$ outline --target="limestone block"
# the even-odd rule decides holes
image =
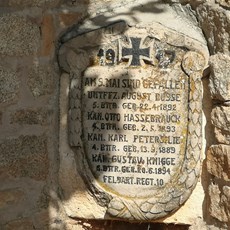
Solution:
[[[20,138],[3,140],[0,144],[0,153],[1,151],[0,160],[0,164],[1,172],[10,175],[14,177],[27,177],[31,178],[35,180],[46,180],[48,173],[48,160],[47,141],[45,135],[40,136],[20,136]]]
[[[218,185],[211,184],[209,187],[210,205],[209,211],[210,211],[211,216],[212,216],[222,222],[226,222],[230,221],[230,187],[228,186],[223,186],[223,188],[222,192],[218,186]]]
[[[214,126],[214,128],[215,136],[219,143],[228,144],[230,144],[230,107],[222,106],[217,106],[212,110],[211,115],[211,121]]]
[[[222,144],[228,144],[229,146],[230,142],[230,132],[228,131],[222,130],[224,129],[219,129],[215,127],[214,130],[215,136],[218,142]]]
[[[21,56],[26,55],[24,56],[32,55],[36,53],[40,45],[40,35],[39,26],[24,17],[11,14],[7,15],[4,15],[0,17],[0,32],[1,36],[0,49],[0,54],[4,55],[17,56]]]
[[[212,98],[221,101],[226,101],[230,100],[230,77],[229,79],[230,73],[230,56],[219,53],[218,54],[211,56],[209,61],[211,73],[210,76],[210,81],[209,85]]]
[[[230,221],[230,186],[223,186],[223,194],[221,198],[222,201],[224,205],[226,214],[228,218],[228,221]]]
[[[15,71],[7,70],[0,68],[0,103],[3,103],[12,101],[18,93],[19,91],[19,84],[20,82]],[[0,26],[1,28],[1,24]],[[0,45],[1,47],[1,43]]]
[[[214,4],[210,1],[207,2],[198,6],[196,10],[197,14],[198,20],[208,43],[209,48],[210,52],[212,55],[218,53],[216,52],[221,52],[227,54],[228,54],[230,49],[229,49],[230,27],[230,21],[229,12],[226,10]]]
[[[40,108],[38,109],[23,109],[19,110],[14,113],[11,114],[11,119],[10,123],[12,124],[16,123],[21,125],[25,124],[32,125],[32,124],[45,125],[50,124],[51,120],[50,117],[52,113],[52,111],[43,109],[44,108]]]
[[[212,146],[211,146],[207,154],[207,166],[208,172],[218,178],[223,179],[226,181],[230,181],[230,146],[226,145],[214,145]]]
[[[211,115],[211,120],[213,125],[218,128],[227,131],[230,129],[230,117],[229,119],[230,111],[230,107],[222,106],[217,106],[212,110]]]
[[[2,209],[8,206],[9,205],[14,205],[20,201],[25,195],[24,192],[18,189],[8,189],[0,191],[0,209]]]
[[[54,73],[52,73],[51,68],[47,67],[39,66],[34,66],[34,67],[30,69],[28,82],[27,83],[34,97],[38,97],[44,95],[50,94],[53,92],[54,86]]]
[[[222,6],[228,8],[230,8],[230,1],[226,0],[216,0],[217,4],[218,3]]]

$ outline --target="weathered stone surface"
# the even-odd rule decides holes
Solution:
[[[34,97],[37,97],[45,95],[50,94],[53,92],[54,86],[54,73],[52,73],[51,68],[47,67],[40,66],[36,66],[30,70],[28,82],[27,82],[30,89]]]
[[[208,152],[207,155],[207,166],[208,172],[218,178],[223,179],[226,181],[230,181],[230,146],[226,145],[214,145],[210,147]]]
[[[219,129],[215,127],[214,126],[214,131],[216,140],[220,143],[222,144],[226,144],[229,145],[230,143],[230,132],[228,131],[222,130],[224,129]]]
[[[216,2],[220,4],[220,5],[229,9],[230,7],[230,1],[228,0],[216,0]]]
[[[217,219],[222,222],[226,222],[230,221],[230,187],[226,186],[223,186],[223,188],[222,192],[218,186],[218,185],[211,184],[209,187],[210,206],[209,210],[211,215]]]
[[[2,209],[10,205],[14,205],[21,200],[24,196],[24,192],[18,189],[6,189],[8,190],[4,190],[0,191],[0,209]]]
[[[48,160],[47,143],[46,136],[21,136],[16,139],[11,139],[3,140],[0,146],[0,153],[1,151],[0,160],[0,169],[2,173],[8,174],[14,177],[28,177],[37,180],[45,180],[47,176],[48,172]]]
[[[4,103],[13,100],[18,93],[19,91],[19,84],[20,82],[17,76],[16,72],[0,68],[0,103]],[[1,24],[0,26],[1,28]]]
[[[212,55],[217,53],[220,52],[227,54],[229,54],[230,49],[229,45],[230,31],[230,21],[229,12],[218,6],[214,4],[210,1],[207,2],[203,4],[202,4],[197,7],[197,14],[198,20],[208,43],[209,48],[210,52]]]
[[[211,56],[209,61],[211,73],[210,76],[210,81],[209,85],[212,98],[216,100],[222,101],[226,101],[230,100],[230,77],[229,79],[230,73],[230,56],[219,53],[218,54]]]
[[[215,136],[219,143],[228,144],[230,144],[230,107],[222,106],[217,106],[212,110],[211,115],[211,121],[214,126],[214,128]]]
[[[221,200],[223,203],[224,208],[226,215],[228,218],[228,222],[230,222],[230,186],[223,186],[223,194],[221,198]]]
[[[230,126],[230,117],[229,119],[230,111],[230,107],[226,106],[215,106],[212,111],[211,114],[211,118],[212,124],[220,129],[229,130]]]
[[[14,55],[19,56],[28,55],[32,55],[36,53],[40,45],[40,37],[39,26],[34,23],[33,23],[25,17],[13,15],[4,15],[0,17],[0,32],[1,36],[0,49],[0,54],[13,56]]]
[[[38,180],[33,180],[35,179],[30,177],[18,178],[20,177],[15,178],[9,175],[6,175],[7,172],[4,172],[4,168],[1,167],[1,175],[0,182],[2,189],[3,194],[6,199],[7,203],[3,201],[3,205],[0,209],[0,230],[1,228],[1,224],[6,224],[20,217],[34,217],[35,214],[40,212],[44,210],[45,203],[43,204],[46,200],[42,201],[43,193],[43,188],[46,182]],[[9,193],[9,198],[7,195],[5,192]]]
[[[43,109],[44,108],[39,108],[41,109],[25,109],[19,110],[12,114],[11,115],[11,124],[12,124],[16,123],[21,125],[26,124],[30,125],[34,124],[45,125],[50,124],[52,111]]]
[[[9,6],[16,7],[47,7],[45,8],[50,7],[54,7],[58,5],[61,1],[62,0],[9,0]]]
[[[30,230],[34,229],[34,227],[32,221],[28,218],[24,218],[16,220],[10,222],[3,227],[4,230]]]

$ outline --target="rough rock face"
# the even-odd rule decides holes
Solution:
[[[0,143],[0,150],[1,154],[0,159],[1,163],[0,164],[2,173],[8,174],[14,177],[27,177],[32,178],[35,180],[42,180],[46,179],[48,172],[47,142],[44,136],[21,136],[16,139],[6,140],[2,143]]]
[[[211,222],[216,224],[218,229],[229,229],[230,224],[229,215],[229,183],[230,167],[229,163],[230,149],[230,128],[229,124],[230,110],[230,58],[229,54],[230,48],[230,15],[229,13],[230,1],[223,0],[209,1],[208,0],[197,6],[195,10],[197,14],[198,21],[202,29],[208,45],[211,56],[209,62],[210,75],[209,78],[209,85],[210,95],[213,100],[213,107],[211,112],[210,121],[213,126],[214,133],[209,135],[215,136],[215,143],[209,143],[212,145],[208,148],[207,155],[207,169],[211,176],[208,181],[208,189],[209,191],[207,197],[210,217],[213,218]]]
[[[230,73],[230,58],[229,56],[224,54],[218,53],[218,54],[211,56],[209,61],[211,73],[210,76],[210,83],[209,85],[212,98],[221,102],[230,100],[230,79],[229,81]]]
[[[228,144],[230,144],[230,107],[224,106],[215,106],[217,107],[213,108],[211,115],[211,121],[214,126],[215,137],[219,143]]]
[[[0,67],[0,103],[5,103],[14,99],[15,99],[16,96],[19,90],[19,79],[16,73],[16,72],[13,71],[8,69],[1,69]]]
[[[223,186],[222,190],[218,185],[211,184],[209,188],[209,195],[211,200],[210,207],[210,211],[211,215],[217,219],[222,222],[229,222],[230,220],[230,187],[228,186]]]
[[[228,145],[212,145],[209,150],[207,154],[207,166],[208,172],[216,177],[216,178],[223,179],[226,181],[230,181],[230,146]]]
[[[228,10],[230,7],[230,1],[228,0],[216,0],[216,2],[220,4],[220,6],[226,7]]]
[[[230,21],[229,12],[210,1],[205,2],[207,3],[201,4],[196,9],[198,20],[206,38],[209,48],[211,56],[212,55],[217,53],[218,52],[228,54],[230,49],[229,45],[230,29]]]
[[[217,220],[217,225],[227,230],[230,223],[229,213],[230,207],[229,197],[230,165],[230,102],[230,67],[229,44],[230,20],[228,8],[229,6],[229,1],[223,1],[219,0],[214,4],[209,2],[199,6],[197,10],[199,19],[208,43],[211,54],[215,54],[210,57],[209,64],[210,69],[209,84],[210,94],[213,100],[213,108],[211,112],[211,122],[214,127],[214,135],[216,139],[216,143],[213,143],[207,152],[207,169],[211,176],[209,183],[209,195],[207,198],[209,206],[209,212],[210,216]]]
[[[26,55],[28,56],[32,54],[36,53],[39,47],[40,39],[39,29],[38,25],[37,25],[30,20],[29,21],[26,17],[22,17],[17,15],[5,15],[0,17],[0,29],[1,39],[2,37],[0,44],[0,54],[2,55],[21,56]],[[7,42],[7,47],[6,45]]]

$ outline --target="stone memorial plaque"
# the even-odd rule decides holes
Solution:
[[[188,198],[195,186],[199,175],[199,164],[201,148],[201,127],[202,123],[201,108],[202,89],[201,82],[201,76],[205,63],[203,54],[198,51],[192,39],[185,41],[184,37],[168,30],[163,31],[151,24],[128,27],[125,23],[121,22],[100,29],[81,34],[68,41],[61,47],[59,55],[61,67],[70,75],[68,127],[68,141],[73,151],[79,172],[98,203],[107,207],[107,214],[114,217],[132,220],[147,220],[161,218],[177,210]]]

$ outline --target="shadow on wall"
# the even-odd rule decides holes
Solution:
[[[112,16],[101,15],[94,18],[91,22],[89,27],[82,29],[81,25],[84,24],[84,20],[71,28],[66,32],[62,35],[58,42],[59,48],[64,44],[79,36],[83,35],[88,32],[92,31],[111,24],[124,16],[129,16],[137,23],[139,22],[137,18],[135,18],[135,14],[139,12],[148,12],[154,14],[160,14],[164,12],[164,5],[169,3],[162,3],[162,1],[153,1],[155,2],[150,2],[137,7],[138,6],[133,7],[130,12],[117,14],[115,18]],[[189,226],[184,225],[179,226],[154,223],[128,223],[123,221],[101,220],[84,220],[76,219],[69,217],[71,221],[72,220],[76,220],[76,222],[82,225],[84,229],[113,230],[119,229],[120,230],[129,228],[134,230],[145,229],[149,230],[154,229],[163,230],[170,229],[185,230],[189,228]],[[76,186],[75,188],[75,182],[73,182],[73,186],[75,190],[66,192],[61,192],[61,199],[67,203],[71,199],[75,192],[78,194],[83,194],[85,190],[78,190],[84,188],[84,185]],[[67,63],[61,63],[61,71],[70,74],[72,82],[75,82],[71,84],[71,92],[75,86],[77,90],[75,79],[76,74],[84,74],[81,72],[81,68],[78,68],[77,63],[73,63],[73,66],[76,65],[76,69],[79,69],[74,73],[68,72],[69,67]],[[62,182],[62,184],[68,183],[72,180],[74,180],[69,169],[62,168],[60,173],[64,173],[66,177],[66,182]],[[85,107],[79,108],[77,104],[76,106],[74,100],[74,96],[70,99],[68,107],[71,107],[73,103],[75,105],[70,109],[74,110],[75,108],[77,114],[82,109],[84,115],[86,116],[86,113],[84,114]],[[78,147],[72,147],[73,152],[75,152],[75,157],[76,162],[79,162],[80,157],[76,155],[76,152],[78,152]],[[119,79],[123,79],[123,75],[126,73],[119,73],[119,75],[114,74],[113,78]],[[69,127],[69,132],[75,132],[80,127],[75,127],[72,122],[73,126]],[[121,133],[122,127],[120,127],[118,123],[114,132]],[[98,32],[97,41],[100,46],[100,41],[102,38],[100,33]],[[101,88],[94,87],[92,91],[102,91],[105,89]],[[89,76],[93,79],[96,79],[100,76],[96,75]],[[113,107],[113,113],[117,114],[120,112]],[[83,139],[86,140],[84,136],[84,131],[81,130]],[[104,131],[104,136],[108,134],[107,130]],[[95,129],[99,129],[97,125],[95,121]],[[105,102],[112,102],[108,99],[105,99]],[[100,109],[97,109],[98,114],[100,113]],[[108,7],[108,11],[113,10]],[[76,58],[72,60],[78,60],[77,56]],[[108,156],[110,153],[108,150],[107,152]],[[119,100],[115,103],[119,104]],[[83,122],[84,125],[84,118],[82,118]],[[83,61],[80,59],[79,63]],[[84,45],[87,47],[88,44]],[[69,223],[68,219],[66,222]],[[79,50],[79,55],[81,52]],[[90,191],[93,193],[95,191]],[[68,227],[66,223],[66,228]],[[98,177],[101,175],[97,175]]]

